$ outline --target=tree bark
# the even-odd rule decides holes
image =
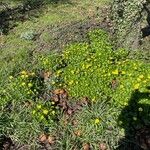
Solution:
[[[139,42],[142,36],[141,27],[142,29],[141,24],[144,18],[143,13],[144,9],[144,5],[148,5],[149,4],[149,0],[114,0],[112,7],[112,11],[113,17],[112,15],[114,27],[114,33],[117,47],[122,47],[133,50],[137,49],[139,45]]]

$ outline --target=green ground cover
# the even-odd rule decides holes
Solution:
[[[128,50],[122,49],[114,49],[109,33],[103,30],[95,30],[88,33],[88,42],[75,43],[68,46],[62,51],[58,53],[54,51],[39,52],[33,53],[37,45],[36,40],[33,40],[34,34],[41,33],[44,40],[51,38],[48,33],[42,32],[46,26],[82,20],[96,13],[96,7],[101,7],[106,5],[104,1],[95,0],[92,4],[90,0],[77,1],[79,0],[73,0],[71,5],[67,3],[53,4],[49,4],[41,8],[39,17],[30,19],[22,23],[18,20],[17,25],[14,29],[10,30],[8,34],[1,37],[2,41],[2,49],[0,57],[0,120],[0,134],[11,138],[16,147],[11,149],[18,149],[17,146],[27,146],[27,149],[41,149],[45,146],[51,149],[65,149],[63,150],[83,149],[87,150],[91,148],[95,150],[102,149],[116,149],[120,144],[121,139],[135,132],[129,127],[133,126],[136,128],[140,126],[149,125],[150,121],[149,93],[150,77],[150,63],[141,59],[141,51],[134,52],[134,56],[130,54]],[[127,140],[134,140],[129,136]],[[16,6],[16,2],[10,5]],[[21,3],[19,0],[17,5]]]

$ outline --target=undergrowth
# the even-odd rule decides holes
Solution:
[[[54,147],[69,150],[74,148],[81,149],[84,144],[90,143],[90,146],[94,149],[99,149],[100,143],[111,149],[113,149],[117,147],[119,139],[126,134],[119,121],[118,118],[122,109],[128,106],[133,92],[136,91],[143,93],[149,92],[148,87],[150,83],[150,64],[145,62],[137,57],[139,54],[134,56],[131,60],[129,51],[124,49],[114,50],[107,33],[102,30],[96,30],[89,33],[89,43],[78,43],[70,45],[61,53],[52,53],[33,56],[32,60],[32,64],[25,59],[27,55],[26,52],[21,55],[18,64],[18,69],[10,63],[8,63],[11,68],[5,76],[5,79],[1,76],[2,81],[0,89],[1,102],[0,103],[1,116],[0,123],[0,134],[6,135],[20,144],[27,144],[31,145],[31,149],[37,149],[38,145],[37,138],[42,132],[56,137]],[[84,97],[88,98],[90,105],[84,107],[70,118],[68,119],[64,111],[61,110],[58,104],[58,101],[54,102],[52,99],[53,90],[58,89],[65,89],[69,95],[69,101],[72,103],[80,100]],[[139,103],[146,104],[150,104],[148,97],[140,99]],[[25,64],[23,68],[21,65],[21,59],[23,59]],[[1,72],[4,71],[5,66],[3,62]],[[134,114],[132,119],[132,121],[136,121]],[[138,108],[139,112],[145,108]],[[123,124],[125,120],[121,120]]]
[[[63,81],[59,84],[61,88],[66,88],[72,97],[79,98],[87,96],[93,101],[97,99],[101,98],[101,93],[108,95],[118,103],[118,105],[127,105],[129,99],[131,95],[132,91],[137,90],[144,92],[146,87],[150,84],[150,77],[149,73],[150,71],[150,67],[149,63],[145,63],[145,62],[135,57],[129,60],[130,55],[128,50],[122,49],[114,50],[109,40],[106,32],[100,30],[96,30],[96,31],[89,33],[90,43],[81,43],[72,45],[67,48],[63,53],[59,59],[58,65],[55,69],[55,76],[61,81]],[[137,51],[137,56],[139,55]]]

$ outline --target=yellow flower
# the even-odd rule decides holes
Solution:
[[[120,85],[120,88],[124,88],[124,85]]]
[[[77,84],[78,84],[78,81],[74,82]]]
[[[40,109],[41,109],[42,106],[41,105],[37,105],[37,108]]]
[[[55,102],[51,102],[53,106],[55,103]]]
[[[67,84],[71,85],[75,82],[72,80]]]
[[[62,74],[62,70],[58,70],[57,73],[58,76],[61,72]]]
[[[124,75],[126,72],[124,71],[120,72]]]
[[[139,89],[140,84],[138,83],[134,85],[134,88],[135,90]]]
[[[12,78],[13,80],[13,76],[9,76],[10,81]]]
[[[6,93],[6,90],[1,91],[4,93]]]
[[[96,118],[98,119],[95,119],[95,124],[99,124],[100,123],[100,119]]]
[[[20,72],[22,73],[20,74],[26,75],[28,73],[24,70]]]
[[[124,102],[124,106],[127,106],[129,104],[126,102]]]
[[[54,116],[55,115],[55,111],[54,110],[51,112]]]
[[[29,75],[34,76],[36,74],[33,72]]]
[[[32,83],[28,83],[28,87],[32,87],[34,85]]]
[[[22,73],[21,78],[25,78],[25,74],[24,76]]]
[[[44,118],[43,114],[42,116],[41,114],[40,120],[43,120]]]
[[[137,81],[141,81],[141,78],[137,78]]]
[[[31,90],[27,92],[28,95],[31,94]]]
[[[28,75],[26,73],[25,78],[28,78]]]
[[[129,76],[130,78],[132,74],[130,72]]]
[[[34,110],[31,112],[34,114],[37,112]]]
[[[95,102],[96,100],[95,96],[93,99],[92,97],[92,101]]]
[[[43,112],[43,114],[47,115],[48,114],[48,110],[46,109],[44,109]]]
[[[87,69],[93,65],[90,64],[88,64],[84,67]]]
[[[85,69],[85,65],[83,63],[82,68],[83,69]]]
[[[119,74],[119,72],[117,68],[116,70],[112,71],[112,74],[117,75]]]
[[[74,70],[71,70],[71,73],[74,74]]]
[[[26,86],[24,85],[27,83],[23,82],[21,84],[22,86]]]
[[[56,84],[55,83],[55,81],[52,81],[52,85]]]
[[[144,75],[140,75],[139,78],[142,79],[144,78]]]

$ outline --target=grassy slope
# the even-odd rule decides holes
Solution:
[[[42,9],[38,18],[31,17],[31,19],[24,22],[25,23],[17,22],[16,21],[17,27],[10,31],[9,35],[5,36],[1,36],[2,52],[0,59],[3,60],[6,56],[9,57],[9,56],[15,58],[15,56],[20,55],[20,53],[24,53],[24,51],[29,50],[33,50],[35,45],[36,45],[36,42],[23,40],[20,37],[21,34],[28,31],[33,30],[37,33],[38,33],[44,29],[51,25],[56,25],[62,23],[67,23],[73,21],[81,20],[87,18],[87,16],[91,16],[95,13],[96,9],[97,5],[98,6],[102,7],[105,1],[94,0],[91,4],[91,0],[85,0],[81,1],[77,0],[74,0],[70,2],[73,4],[66,4],[68,3],[62,4],[58,4],[57,6],[49,4]],[[45,33],[46,35],[44,35],[44,33],[41,33],[46,37],[48,33]],[[45,37],[43,37],[43,38],[47,38]]]
[[[0,58],[0,81],[1,79],[0,87],[1,85],[0,91],[5,93],[5,88],[6,90],[9,82],[9,75],[17,75],[21,70],[29,68],[31,71],[34,67],[32,65],[32,61],[30,53],[36,46],[36,41],[30,41],[19,38],[21,34],[29,30],[33,30],[38,33],[42,31],[45,28],[50,25],[54,25],[62,23],[70,23],[68,22],[83,20],[89,16],[95,15],[96,8],[97,6],[102,7],[105,5],[106,0],[95,0],[91,2],[91,0],[71,0],[72,4],[58,4],[57,6],[49,4],[42,9],[38,18],[31,17],[31,19],[24,22],[25,23],[18,22],[16,27],[12,30],[11,30],[7,36],[5,35],[1,36],[1,42],[2,48]],[[26,114],[32,110],[23,109],[19,102],[15,100],[13,103],[13,110],[16,110],[12,114],[8,114],[1,111],[0,115],[2,119],[0,120],[1,130],[5,132],[5,134],[9,134],[15,128],[14,134],[10,136],[14,141],[32,144],[34,148],[35,144],[34,141],[41,130],[37,122],[33,124],[28,124],[27,122],[29,116],[24,114]],[[9,119],[13,119],[11,123],[11,129],[4,126],[10,121]],[[15,8],[18,4],[14,3],[10,4]],[[36,129],[31,133],[27,132],[31,129]],[[3,118],[5,120],[5,124],[3,127]],[[62,146],[67,142],[68,141],[63,141]],[[3,110],[3,107],[0,108]]]
[[[102,0],[95,0],[91,2],[90,0],[72,0],[70,4],[66,3],[62,3],[55,5],[49,4],[40,9],[39,12],[35,11],[37,12],[35,13],[39,13],[39,17],[37,18],[32,17],[28,20],[23,23],[19,22],[16,22],[17,26],[12,30],[11,30],[7,36],[4,35],[0,37],[1,39],[2,50],[1,54],[0,59],[1,70],[0,71],[2,75],[7,77],[13,70],[17,71],[19,69],[18,65],[22,68],[26,67],[28,65],[27,60],[31,60],[29,53],[35,48],[37,43],[33,41],[31,41],[25,40],[20,38],[21,34],[29,31],[33,30],[37,33],[41,32],[41,31],[51,25],[56,25],[62,23],[66,23],[66,24],[73,21],[83,20],[89,16],[91,16],[95,14],[96,8],[97,6],[102,7],[106,2],[106,0],[100,1]],[[16,7],[16,5],[18,6],[21,2],[22,1],[11,1],[10,6]],[[43,40],[45,40],[51,37],[47,34],[49,33],[44,33],[42,32],[42,36]],[[5,80],[6,79],[1,76],[1,80]]]
[[[24,88],[20,86],[25,82],[32,83],[32,76],[29,81],[20,77],[20,71],[24,70],[33,71],[36,67],[36,60],[34,57],[38,57],[36,53],[33,57],[31,51],[35,49],[37,45],[36,41],[25,40],[20,38],[20,34],[33,30],[37,33],[42,33],[42,40],[49,40],[50,36],[44,29],[52,25],[58,25],[86,19],[89,16],[93,16],[96,11],[96,7],[104,7],[106,0],[95,0],[91,2],[91,0],[71,0],[72,4],[63,3],[56,5],[52,5],[50,4],[40,9],[40,14],[38,18],[31,17],[31,19],[24,22],[25,23],[18,22],[16,27],[6,36],[2,36],[2,52],[0,58],[0,75],[1,85],[0,92],[2,93],[8,90],[8,94],[6,98],[8,101],[12,98],[14,98],[12,104],[12,113],[5,112],[5,108],[1,107],[2,110],[0,116],[5,120],[0,119],[0,130],[9,135],[12,139],[18,143],[30,144],[30,149],[37,149],[37,145],[36,141],[38,136],[43,132],[44,127],[36,119],[31,121],[32,117],[30,115],[34,107],[38,114],[37,108],[41,103],[42,107],[42,111],[46,109],[50,110],[50,106],[44,106],[42,99],[37,100],[36,105],[31,108],[26,106],[24,99],[25,98],[32,101],[31,97],[28,96]],[[124,114],[127,114],[119,108],[116,104],[108,102],[109,97],[102,94],[99,100],[104,100],[92,104],[91,108],[85,106],[81,112],[77,113],[74,117],[67,121],[65,117],[60,119],[59,126],[52,122],[49,125],[49,133],[53,136],[57,136],[57,142],[54,149],[62,149],[69,150],[74,148],[81,149],[83,144],[90,143],[93,149],[99,149],[99,144],[107,145],[111,149],[115,148],[120,137],[126,134],[124,130],[125,128],[120,129],[117,121],[120,111],[123,118],[120,118],[121,121],[126,121]],[[134,78],[135,82],[141,82],[142,87],[144,85],[139,77],[142,71],[139,69],[134,72],[134,64],[131,68],[128,64],[123,66],[125,70],[127,66],[126,75],[123,75],[122,80],[119,79],[125,86],[124,90],[118,90],[115,99],[122,99],[122,95],[129,100],[130,94],[123,92],[129,89],[128,87],[132,78],[128,77],[129,72],[133,72],[137,75]],[[47,64],[51,61],[51,55],[50,58],[41,58],[42,64],[38,66],[38,69],[48,69],[51,67]],[[86,88],[80,89],[84,84],[81,79],[81,87],[75,86],[72,88],[72,92],[81,91],[78,93],[84,96],[80,92],[84,92]],[[75,58],[77,46],[72,46],[71,52],[75,52],[69,57]],[[73,80],[76,75],[70,75],[70,70],[67,73],[67,68],[64,70],[68,76],[69,80]],[[75,69],[76,67],[76,62],[72,61],[73,65],[68,65],[68,68]],[[14,86],[14,91],[9,92],[9,86]],[[89,75],[85,76],[87,82],[91,82]],[[72,121],[78,121],[77,125],[72,126]],[[81,51],[80,59],[83,59],[84,52]],[[93,80],[92,86],[99,85]],[[14,79],[7,78],[11,75],[15,76]],[[125,110],[132,109],[127,107],[125,102]],[[13,7],[19,5],[15,3],[12,3]],[[98,63],[102,61],[98,55]],[[96,75],[94,79],[102,77]],[[81,45],[80,50],[85,47]],[[131,116],[134,117],[134,110]],[[87,67],[87,72],[91,70]],[[30,88],[27,88],[28,92],[30,92]],[[91,91],[92,87],[90,89],[85,92]],[[31,94],[32,98],[34,94]],[[1,106],[5,106],[2,103]],[[132,121],[136,123],[136,120]],[[46,67],[44,68],[44,63]],[[37,91],[36,86],[34,85]],[[148,69],[144,69],[148,71]],[[12,131],[14,130],[12,135]]]

